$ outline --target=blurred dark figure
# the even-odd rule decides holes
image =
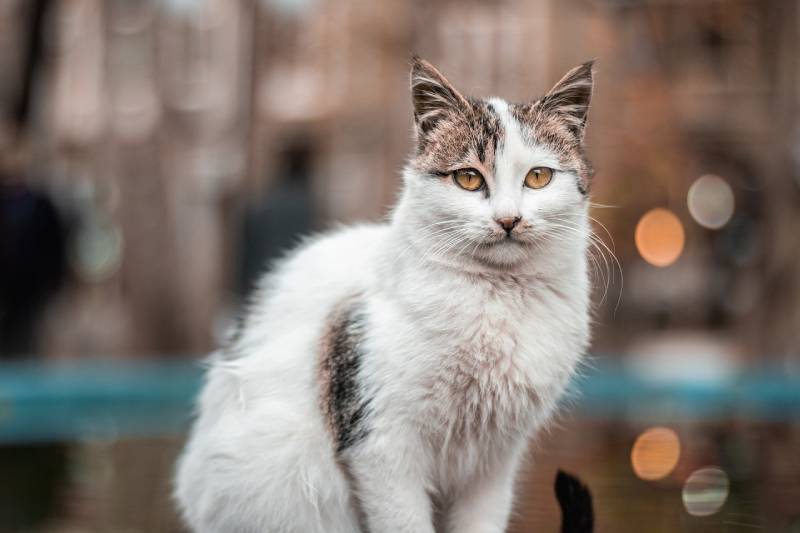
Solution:
[[[591,493],[587,487],[577,478],[559,469],[555,482],[555,490],[557,499],[562,512],[562,526],[561,533],[592,533],[594,526],[594,516]]]
[[[0,169],[0,357],[5,358],[35,354],[36,326],[48,301],[55,293],[64,280],[66,271],[66,228],[53,203],[45,194],[26,185],[17,177],[12,176]]]
[[[240,297],[246,296],[254,287],[263,273],[270,267],[272,262],[297,245],[301,238],[317,229],[316,211],[311,192],[315,146],[308,138],[298,136],[291,140],[279,154],[276,175],[262,197],[248,207],[244,215],[241,244],[239,253],[241,266],[237,288]]]

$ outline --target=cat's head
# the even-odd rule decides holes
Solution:
[[[587,237],[587,195],[593,172],[584,152],[583,141],[593,84],[593,65],[590,61],[570,70],[545,96],[526,103],[508,103],[498,98],[478,99],[462,95],[436,68],[422,59],[414,58],[411,77],[416,147],[405,173],[405,186],[402,204],[404,221],[411,225],[418,248],[430,257],[450,262],[466,261],[498,268],[511,267],[546,256],[552,258],[584,251]]]

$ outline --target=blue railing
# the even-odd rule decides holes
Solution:
[[[69,363],[0,363],[0,442],[13,442],[169,435],[185,432],[191,417],[193,402],[202,380],[202,369],[198,361],[131,360],[121,361],[93,360]],[[571,414],[591,418],[637,420],[652,423],[733,418],[742,418],[777,421],[800,420],[800,376],[790,376],[776,368],[757,368],[732,381],[720,382],[651,382],[637,377],[610,358],[601,358],[596,363],[596,368],[585,373],[573,386],[567,402]]]

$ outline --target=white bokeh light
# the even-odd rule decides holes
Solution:
[[[682,497],[685,508],[689,514],[700,517],[712,515],[719,511],[726,502],[729,492],[729,482],[727,474],[718,467],[706,467],[693,472],[685,482],[682,493]]]
[[[698,224],[709,229],[721,229],[731,218],[734,211],[734,194],[729,184],[722,178],[715,175],[710,174],[699,177],[689,188],[687,199],[688,208],[691,215]]]

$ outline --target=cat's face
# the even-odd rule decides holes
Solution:
[[[472,261],[496,267],[513,266],[545,255],[551,258],[580,252],[585,248],[587,195],[592,172],[584,153],[582,142],[592,88],[592,63],[587,63],[572,70],[544,97],[526,104],[510,104],[500,99],[476,100],[464,97],[429,63],[415,59],[411,77],[417,148],[406,172],[405,201],[410,203],[414,230],[425,253],[434,258]]]

